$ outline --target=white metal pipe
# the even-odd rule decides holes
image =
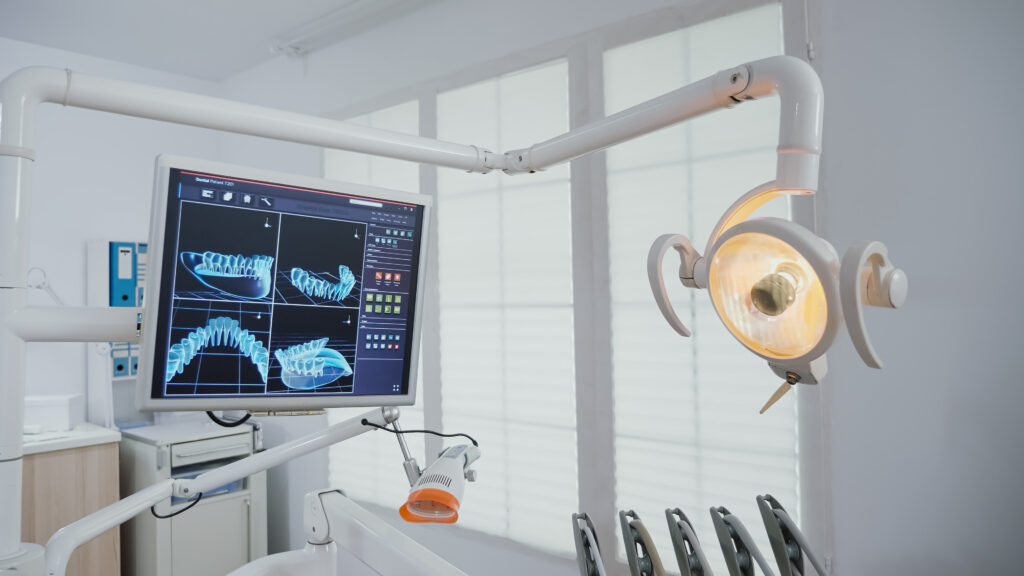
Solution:
[[[172,492],[173,479],[166,479],[150,486],[107,507],[101,509],[81,519],[58,530],[46,543],[46,566],[48,576],[64,576],[71,554],[81,545],[132,518],[139,513],[170,497]]]
[[[0,145],[5,147],[1,152],[5,154],[23,152],[31,158],[34,139],[35,107],[42,102],[62,102],[66,89],[67,71],[54,68],[40,67],[29,67],[13,73],[0,83]]]
[[[13,331],[26,342],[139,342],[140,316],[143,308],[125,307],[26,307],[14,312],[9,323]]]
[[[327,428],[220,467],[192,478],[175,481],[174,495],[181,498],[192,498],[200,493],[211,490],[268,469],[303,455],[375,429],[360,423],[364,419],[382,427],[398,418],[399,410],[394,407],[384,407],[369,411],[331,426]]]
[[[72,106],[280,140],[352,151],[487,173],[491,169],[485,166],[485,151],[477,147],[344,123],[335,120],[190,93],[120,81],[45,67],[28,67],[13,73],[0,89],[0,101],[5,108],[22,103],[23,114],[11,114],[21,120],[13,120],[10,133],[5,125],[2,144],[31,150],[33,143],[31,106],[46,101]],[[4,112],[4,123],[8,123],[8,114]]]
[[[9,327],[9,323],[16,310],[24,306],[26,301],[25,275],[27,270],[29,206],[27,196],[31,181],[32,161],[16,156],[0,156],[0,258],[0,560],[17,555],[21,546],[21,529],[22,441],[24,410],[26,344]]]
[[[750,79],[746,91],[739,98],[757,98],[777,94],[780,99],[780,123],[776,182],[781,188],[816,191],[818,186],[819,161],[821,152],[823,117],[823,90],[819,77],[810,65],[802,60],[788,56],[777,56],[749,63]]]
[[[732,97],[747,88],[747,67],[741,67],[721,72],[615,114],[580,127],[525,149],[506,152],[506,173],[533,172],[547,168],[669,126],[712,111],[733,106],[737,103]]]
[[[21,544],[21,518],[22,504],[21,499],[23,467],[23,461],[19,454],[17,458],[0,462],[0,494],[4,495],[0,500],[0,555],[0,560],[18,555]],[[6,496],[12,494],[17,495],[17,499]]]

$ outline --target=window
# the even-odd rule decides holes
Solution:
[[[329,449],[329,480],[331,486],[344,489],[350,497],[395,509],[404,502],[409,489],[402,467],[401,454],[394,435],[374,431],[335,445]],[[419,169],[416,163],[332,150],[324,150],[324,174],[325,178],[412,192],[419,192]],[[419,129],[418,102],[411,101],[396,106],[345,120],[348,122],[417,135]],[[423,428],[422,384],[417,386],[417,405],[401,407],[400,425],[407,429]],[[342,408],[328,410],[328,422],[332,424],[365,412],[367,408]],[[424,438],[417,434],[407,434],[406,440],[412,453],[422,465],[424,461]]]
[[[753,496],[770,492],[798,516],[795,395],[789,395],[763,416],[756,412],[778,383],[763,361],[746,351],[720,323],[706,294],[670,285],[674,304],[694,333],[690,340],[677,336],[660,316],[647,285],[645,262],[649,246],[662,232],[686,233],[700,252],[717,220],[739,195],[774,177],[779,102],[768,99],[697,119],[609,149],[605,155],[607,195],[582,196],[586,212],[607,216],[608,253],[572,254],[569,166],[530,175],[472,174],[441,168],[436,171],[437,252],[430,255],[438,283],[440,359],[423,378],[441,382],[440,399],[429,397],[427,421],[440,422],[445,432],[468,432],[481,442],[480,481],[468,488],[459,524],[561,554],[573,554],[570,514],[578,510],[581,488],[590,500],[637,511],[649,527],[668,566],[674,565],[662,510],[678,506],[688,512],[717,571],[725,573],[707,508],[724,505],[744,519],[765,554],[770,555]],[[581,108],[570,111],[570,66],[575,86],[592,86],[595,73],[603,77],[604,114],[614,113],[742,62],[781,54],[781,9],[774,3],[623,45],[608,46],[606,38],[619,36],[628,25],[536,52],[535,66],[453,89],[440,84],[424,99],[373,112],[351,121],[413,134],[418,133],[417,105],[429,116],[425,135],[504,150],[522,147],[568,131],[570,113],[583,117],[586,98],[575,98]],[[590,391],[590,383],[575,382],[574,357],[593,351],[597,336],[582,335],[574,342],[574,311],[608,310],[601,322],[610,323],[611,387],[604,383],[607,402],[614,402],[614,435],[606,418],[598,458],[577,458],[575,389]],[[407,491],[393,437],[371,434],[331,449],[331,480],[357,498],[395,507]],[[419,173],[411,163],[329,151],[325,155],[326,177],[419,192]],[[609,270],[611,289],[586,306],[573,301],[573,261],[591,257]],[[578,485],[578,477],[610,474],[613,461],[615,484]],[[419,428],[425,417],[420,410],[403,408],[403,426]],[[764,206],[757,215],[787,216],[785,199]],[[601,59],[584,59],[583,43],[605,47]],[[605,514],[594,519],[606,535],[619,523]],[[600,470],[578,469],[580,461],[599,462]],[[409,438],[421,457],[423,438]],[[621,539],[603,545],[622,553]],[[426,177],[423,192],[433,193],[433,181]]]
[[[763,416],[756,412],[777,385],[766,364],[736,342],[718,319],[706,292],[685,289],[673,282],[673,304],[694,335],[683,340],[667,324],[653,304],[644,268],[647,249],[658,234],[685,233],[701,253],[716,221],[741,194],[774,178],[778,123],[777,99],[747,103],[726,113],[711,114],[610,149],[607,153],[615,433],[616,499],[618,509],[634,509],[643,517],[658,544],[670,541],[662,510],[677,506],[685,510],[709,549],[718,550],[707,509],[724,505],[743,519],[765,553],[771,553],[754,501],[755,494],[772,493],[794,514],[798,511],[795,395],[790,395]],[[782,53],[780,6],[770,5],[605,51],[604,64],[606,114],[614,113],[742,62]],[[757,215],[787,217],[788,206],[782,198],[762,208]],[[668,257],[665,276],[670,279],[678,265]],[[721,557],[710,553],[712,563]],[[725,573],[724,564],[713,567]]]
[[[485,449],[477,468],[481,478],[464,504],[461,524],[544,548],[570,552],[574,544],[565,523],[577,505],[571,273],[572,267],[568,167],[564,166],[530,177],[511,177],[498,172],[485,176],[443,169],[438,171],[438,256],[441,308],[441,346],[442,416],[445,432],[470,431]],[[438,94],[438,137],[453,142],[478,142],[508,150],[560,134],[568,129],[568,72],[565,60]]]

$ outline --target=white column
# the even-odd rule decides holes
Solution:
[[[0,560],[18,554],[21,540],[21,506],[23,409],[25,392],[25,366],[26,344],[9,328],[9,321],[14,312],[25,305],[26,297],[25,280],[28,256],[28,211],[27,192],[30,187],[32,161],[16,156],[0,156]]]

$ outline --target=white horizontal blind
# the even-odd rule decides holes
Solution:
[[[400,449],[394,435],[378,430],[332,446],[329,451],[329,478],[331,486],[344,489],[350,497],[397,509],[405,500],[410,489],[403,469]],[[416,163],[334,150],[324,150],[324,176],[330,179],[412,192],[419,192],[419,169]],[[419,134],[418,101],[411,101],[347,120],[347,122],[411,134]],[[400,425],[406,429],[419,429],[423,427],[422,396],[421,386],[417,386],[417,405],[401,407]],[[332,424],[366,411],[366,408],[328,409],[328,421]],[[424,461],[424,438],[418,434],[407,434],[406,439],[413,454],[422,465]]]
[[[726,573],[707,509],[724,505],[742,518],[768,558],[772,556],[753,497],[771,492],[796,516],[798,512],[795,394],[790,394],[764,415],[757,414],[761,405],[781,382],[765,364],[732,338],[717,317],[706,291],[689,290],[672,281],[679,264],[671,250],[664,268],[674,306],[694,335],[683,339],[668,326],[654,305],[645,273],[645,258],[651,242],[662,233],[685,233],[701,253],[715,223],[734,200],[756,186],[774,178],[778,125],[778,99],[765,99],[715,113],[610,149],[607,154],[610,262],[612,283],[612,328],[617,508],[635,510],[645,520],[663,555],[672,554],[663,510],[680,506],[693,522],[716,572]],[[781,6],[772,4],[606,51],[604,61],[606,114],[610,114],[741,63],[782,53]],[[766,205],[757,215],[788,216],[784,198]]]
[[[440,271],[442,413],[445,432],[469,432],[480,441],[483,455],[478,465],[480,481],[468,487],[459,524],[565,554],[574,548],[568,521],[578,502],[574,399],[569,170],[563,166],[535,175],[510,177],[499,172],[484,176],[443,169],[438,172],[439,267]],[[443,140],[478,144],[500,150],[524,147],[568,130],[568,68],[564,60],[438,94],[438,136]]]

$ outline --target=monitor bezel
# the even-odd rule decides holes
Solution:
[[[432,212],[432,198],[425,195],[272,171],[216,161],[162,154],[157,157],[149,240],[147,274],[144,291],[146,296],[143,309],[141,349],[136,388],[136,407],[143,411],[166,411],[247,410],[255,412],[308,411],[330,408],[414,405],[416,397],[425,294],[428,284],[428,247]],[[160,310],[165,238],[170,176],[172,169],[206,173],[228,177],[353,195],[373,199],[414,204],[423,208],[416,291],[411,330],[411,350],[408,385],[405,394],[381,395],[300,395],[171,398],[156,398],[152,397],[154,360],[158,335],[157,331]]]

